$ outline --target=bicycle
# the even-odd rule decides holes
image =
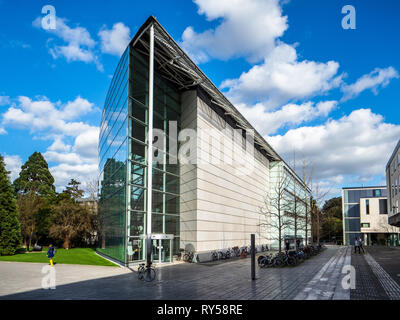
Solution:
[[[149,265],[149,267],[146,267],[144,263],[143,263],[139,265],[138,270],[138,278],[139,280],[143,280],[147,282],[150,282],[154,280],[156,276],[156,272],[154,268]]]
[[[215,251],[214,250],[211,254],[211,260],[214,261],[218,260],[219,257],[217,252]]]
[[[184,261],[189,263],[193,262],[194,254],[193,252],[186,252],[183,257],[183,259]]]

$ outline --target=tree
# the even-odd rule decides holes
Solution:
[[[55,190],[54,181],[55,181],[48,168],[48,165],[41,153],[35,152],[29,157],[26,163],[22,167],[19,176],[14,182],[14,186],[15,190],[18,194],[26,194],[30,192],[34,192],[38,195],[48,198],[52,198],[56,195]]]
[[[342,197],[335,197],[326,201],[322,208],[321,214],[322,218],[322,237],[326,240],[331,241],[332,237],[334,237],[337,239],[342,238],[343,231],[342,216]]]
[[[71,179],[71,180],[68,184],[65,191],[64,192],[68,194],[71,198],[76,199],[74,200],[80,199],[83,197],[84,191],[80,189],[79,188],[80,182],[74,179]]]
[[[20,245],[21,241],[21,232],[18,217],[17,207],[13,192],[12,186],[8,176],[9,171],[6,171],[3,157],[0,154],[0,255],[13,255]]]
[[[31,246],[32,242],[36,229],[37,214],[41,207],[45,205],[45,200],[33,191],[29,191],[28,193],[24,194],[19,194],[17,197],[17,201],[19,210],[19,214],[18,218],[21,225],[21,230],[24,241],[28,251]]]
[[[72,240],[77,237],[86,238],[90,237],[95,227],[95,221],[90,209],[85,206],[80,205],[76,200],[81,198],[83,194],[83,190],[79,189],[79,182],[73,179],[72,179],[66,188],[57,198],[57,203],[53,206],[54,216],[54,222],[49,231],[50,236],[63,240],[63,246],[66,250],[70,248]]]
[[[284,230],[289,227],[290,227],[291,223],[287,215],[290,211],[292,207],[292,204],[288,195],[287,190],[290,184],[290,180],[285,173],[279,171],[273,187],[269,195],[264,200],[264,206],[260,209],[260,213],[265,216],[265,222],[259,224],[267,228],[267,239],[278,241],[279,252],[282,252],[282,243],[284,240]]]

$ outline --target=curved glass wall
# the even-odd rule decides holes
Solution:
[[[100,166],[99,218],[100,222],[99,243],[98,251],[121,262],[140,261],[145,259],[145,247],[143,238],[146,233],[147,192],[148,188],[147,182],[148,110],[148,56],[134,49],[128,48],[121,58],[107,94],[101,121],[99,148]],[[154,110],[153,127],[155,140],[153,146],[156,161],[153,161],[152,206],[152,233],[173,234],[175,238],[172,248],[175,255],[179,250],[179,168],[175,154],[170,154],[170,121],[173,121],[173,138],[177,135],[180,129],[180,93],[176,86],[163,78],[157,71],[157,65],[155,65],[154,82]],[[153,256],[159,260],[160,253],[164,262],[169,260],[165,257],[170,256],[171,245],[163,244],[164,252],[155,252]]]
[[[99,219],[100,225],[99,244],[98,251],[124,263],[125,261],[125,234],[126,190],[127,146],[128,106],[127,98],[128,96],[128,75],[129,52],[127,49],[121,58],[107,94],[103,112],[100,130],[99,149],[99,167],[100,175],[99,206]]]

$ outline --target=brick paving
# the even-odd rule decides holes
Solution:
[[[43,276],[41,272],[42,264],[19,263],[0,263],[0,299],[125,299],[146,300],[155,299],[178,300],[230,300],[234,299],[243,300],[340,299],[389,299],[387,292],[391,292],[392,298],[397,294],[393,279],[395,275],[399,274],[400,250],[395,251],[377,248],[367,249],[368,254],[381,265],[372,267],[363,255],[350,253],[351,247],[329,247],[320,254],[295,267],[275,268],[257,269],[257,281],[250,281],[250,259],[235,259],[219,262],[192,264],[184,263],[157,268],[157,279],[150,283],[138,281],[136,273],[124,268],[115,268],[65,265],[57,265],[57,286],[55,290],[42,290],[40,284]],[[356,271],[356,289],[349,292],[341,287],[343,277],[342,268],[351,262]],[[389,284],[385,289],[381,283]]]
[[[139,281],[135,272],[123,272],[110,276],[71,283],[58,285],[62,280],[61,265],[57,267],[57,286],[55,290],[47,290],[39,289],[13,294],[3,294],[2,299],[150,299],[187,300],[228,299],[293,299],[304,287],[330,258],[337,252],[338,248],[329,248],[320,254],[295,267],[259,269],[257,265],[257,281],[250,281],[250,259],[238,259],[215,263],[185,264],[180,264],[158,268],[156,280],[150,283]],[[39,266],[34,271],[30,265],[30,277],[36,273],[41,278]],[[5,275],[5,270],[1,270],[0,279]],[[21,281],[27,276],[21,271]]]

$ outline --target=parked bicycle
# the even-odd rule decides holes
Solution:
[[[147,282],[150,282],[154,280],[156,276],[156,272],[154,268],[150,266],[148,267],[143,263],[139,265],[138,270],[138,278],[139,280],[143,280]]]

